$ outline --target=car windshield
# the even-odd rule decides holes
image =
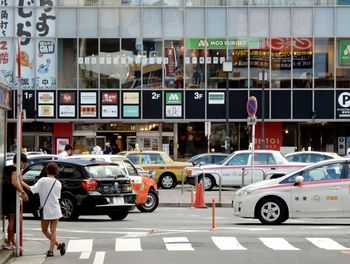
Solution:
[[[85,168],[90,175],[94,178],[100,178],[119,177],[127,177],[125,173],[118,165],[114,165],[108,164],[109,165],[95,164],[97,165],[87,166]]]

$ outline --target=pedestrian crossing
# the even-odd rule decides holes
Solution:
[[[299,237],[295,238],[291,237],[286,238],[280,237],[252,237],[248,238],[244,237],[214,236],[203,238],[194,237],[190,238],[183,236],[169,236],[165,237],[120,237],[111,242],[114,246],[114,252],[137,252],[151,250],[184,251],[193,251],[211,248],[212,250],[223,251],[246,251],[263,248],[268,250],[277,251],[296,251],[314,249],[340,251],[350,251],[350,243],[348,239],[342,238],[338,238],[339,242],[332,238],[322,237]],[[96,251],[104,250],[99,243],[101,241],[90,239],[80,239],[76,240],[68,240],[67,253],[80,253],[80,259],[88,259],[93,249]],[[106,241],[102,242],[105,246]]]

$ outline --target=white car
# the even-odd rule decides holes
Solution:
[[[290,162],[298,162],[313,163],[325,160],[337,158],[341,158],[340,157],[337,153],[329,152],[308,151],[298,151],[300,152],[296,152],[290,153],[285,155],[285,158]]]
[[[350,217],[350,171],[349,167],[350,159],[341,158],[323,161],[308,166],[295,172],[276,179],[258,182],[244,187],[237,191],[234,196],[234,215],[245,218],[257,218],[264,224],[279,224],[285,221],[289,218],[300,217]]]
[[[252,150],[243,150],[234,152],[219,165],[209,165],[197,167],[191,167],[185,168],[184,173],[186,176],[186,182],[190,184],[195,185],[197,179],[202,180],[203,172],[205,176],[204,186],[205,190],[210,190],[215,186],[219,186],[221,179],[221,186],[243,186],[248,184],[266,179],[278,178],[289,173],[306,166],[308,164],[302,163],[296,163],[288,162],[279,151],[271,150],[256,150],[254,153],[254,170],[252,170]],[[253,176],[252,175],[251,171],[254,171]],[[244,177],[241,176],[244,172]]]

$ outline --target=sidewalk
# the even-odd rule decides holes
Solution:
[[[23,256],[19,257],[15,257],[15,253],[14,251],[6,250],[0,250],[0,264],[6,264],[4,263],[15,264],[40,264],[44,262],[46,257],[43,253],[43,248],[46,248],[46,244],[45,243],[43,243],[47,241],[24,240],[23,242],[23,246],[25,250],[23,253]]]

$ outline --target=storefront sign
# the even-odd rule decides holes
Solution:
[[[342,65],[349,65],[350,63],[350,39],[341,39],[343,40],[339,40],[339,64]]]
[[[59,92],[59,104],[75,104],[76,102],[76,93],[74,92]]]
[[[224,104],[225,102],[225,93],[223,92],[209,92],[208,95],[208,104]]]
[[[54,104],[54,92],[38,92],[38,104]]]
[[[253,38],[243,38],[239,39],[235,38],[231,38],[227,40],[226,38],[217,38],[199,39],[195,38],[197,39],[188,39],[186,40],[186,44],[188,49],[206,49],[204,48],[211,49],[231,49],[254,48],[261,48],[264,43],[262,43],[261,39]]]
[[[126,118],[134,117],[139,118],[139,106],[137,105],[124,105],[123,108],[123,117],[128,117]]]
[[[80,95],[80,103],[83,104],[96,104],[97,100],[97,93],[95,92],[81,92]]]
[[[69,137],[63,137],[65,138],[57,137],[56,140],[56,146],[57,154],[61,153],[65,149],[65,145],[69,144],[70,142]]]
[[[182,104],[182,93],[180,92],[166,92],[166,104]]]
[[[283,139],[282,134],[283,130],[283,126],[281,122],[265,122],[264,127],[265,125],[265,145],[266,149],[277,150],[279,151],[282,145],[282,141]],[[256,135],[256,140],[255,149],[260,149],[261,141],[261,122],[257,122],[256,127],[256,132],[255,137]]]
[[[336,112],[337,118],[342,119],[349,119],[350,117],[350,92],[339,92],[337,95],[337,105]]]
[[[168,105],[166,106],[166,110],[165,117],[168,118],[181,118],[182,116],[182,106],[180,105]]]
[[[118,106],[116,105],[102,105],[101,110],[101,117],[110,117],[117,118],[118,116]]]
[[[104,104],[117,104],[118,102],[117,92],[102,92],[101,95],[101,103]]]
[[[74,117],[72,118],[76,117],[76,106],[74,105],[60,105],[59,108],[59,117],[65,118],[70,117]]]
[[[83,105],[81,106],[80,107],[80,117],[93,118],[97,117],[97,112],[96,105]]]
[[[39,105],[38,108],[38,117],[45,117],[45,118],[49,117],[53,118],[54,116],[54,106],[52,105]]]
[[[124,92],[123,95],[123,104],[139,104],[139,93],[137,92]]]

